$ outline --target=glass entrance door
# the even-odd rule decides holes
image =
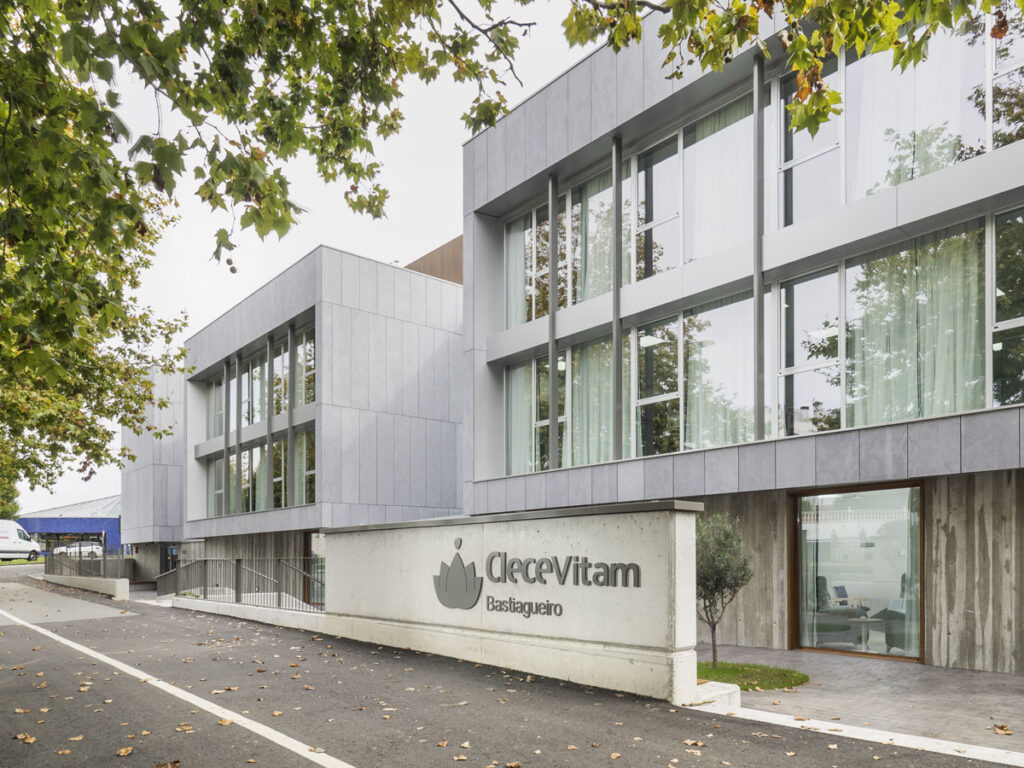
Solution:
[[[920,658],[920,555],[921,551],[920,492],[919,487],[823,494],[797,498],[797,538],[799,593],[799,640],[800,646]]]

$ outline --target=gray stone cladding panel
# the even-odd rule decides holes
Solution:
[[[859,435],[855,432],[841,432],[832,434],[815,436],[814,460],[815,464],[815,485],[830,485],[856,483],[860,480],[859,463]]]
[[[738,449],[734,447],[710,450],[705,453],[705,493],[709,495],[724,493],[735,493],[738,489]]]
[[[426,506],[437,507],[442,506],[442,486],[441,467],[443,458],[442,453],[441,422],[428,420],[425,427],[426,441]]]
[[[473,484],[473,514],[486,514],[488,509],[488,481],[481,481]]]
[[[616,60],[617,56],[609,45],[599,48],[590,58],[591,63],[591,119],[590,134],[595,138],[613,130],[616,124]]]
[[[526,476],[526,509],[541,509],[545,508],[546,500],[546,475],[542,474],[532,474]]]
[[[470,140],[474,143],[473,160],[473,191],[474,195],[472,209],[478,209],[488,201],[488,162],[489,148],[488,143],[490,128]]]
[[[644,74],[644,46],[637,44],[632,44],[621,50],[615,56],[617,92],[615,101],[616,107],[616,124],[621,124],[640,113],[643,109],[643,88],[637,85],[642,82]]]
[[[377,413],[376,417],[377,429],[377,453],[378,457],[376,481],[377,491],[377,503],[386,506],[395,504],[394,461],[394,417],[386,413]]]
[[[411,420],[408,416],[398,415],[394,417],[393,451],[394,459],[394,495],[395,503],[402,505],[411,505],[411,467],[410,442]]]
[[[367,259],[359,259],[359,309],[373,313],[377,313],[377,263]]]
[[[868,482],[903,479],[908,477],[908,435],[906,423],[888,426],[866,429],[859,432],[860,482]]]
[[[472,140],[465,144],[463,148],[462,165],[463,187],[463,216],[468,214],[473,210],[475,197],[474,190],[474,153],[477,142]]]
[[[738,447],[738,475],[739,491],[771,490],[775,488],[776,472],[776,459],[775,446],[773,442],[762,442]]]
[[[677,497],[698,496],[704,495],[705,489],[705,454],[701,452],[692,452],[677,455],[673,457],[673,495]]]
[[[543,171],[547,164],[547,157],[545,149],[546,133],[546,99],[544,94],[540,93],[528,99],[521,109],[524,114],[525,125],[523,178],[527,178]]]
[[[959,417],[908,423],[908,476],[913,477],[924,477],[959,473],[961,468],[960,423]]]
[[[395,275],[397,271],[392,265],[377,263],[377,311],[388,317],[395,317]]]
[[[962,472],[971,472],[1015,468],[1020,467],[1020,427],[1019,410],[1011,408],[965,415],[960,418],[961,432]]]
[[[376,504],[377,496],[376,480],[377,448],[376,443],[377,437],[375,413],[360,410],[358,414],[359,448],[358,458],[359,474],[359,502],[365,504]]]
[[[669,456],[647,458],[643,461],[644,481],[644,499],[666,499],[674,497],[673,466],[673,458]]]
[[[486,509],[488,513],[497,513],[507,511],[506,484],[505,478],[487,481],[486,485],[487,505]]]
[[[575,506],[589,505],[593,503],[592,482],[593,484],[591,467],[579,467],[567,470],[569,478],[569,506]]]
[[[526,479],[523,475],[506,478],[506,506],[509,511],[518,511],[526,509]]]
[[[409,432],[411,469],[410,476],[410,503],[415,506],[427,506],[426,488],[427,462],[426,421],[418,418],[410,419]]]
[[[557,159],[568,155],[569,139],[569,117],[568,88],[569,84],[568,75],[562,75],[548,86],[537,98],[543,98],[545,103],[545,134],[546,138],[544,155],[543,159],[544,167],[551,165]],[[541,154],[539,146],[537,153]]]
[[[591,77],[592,57],[588,57],[570,70],[568,76],[568,151],[573,152],[589,143],[592,137],[591,128],[591,111],[593,104],[591,89]]]
[[[546,493],[545,499],[546,506],[550,508],[567,506],[569,502],[569,480],[568,478],[569,470],[559,470],[547,472]]]
[[[493,199],[503,193],[506,189],[506,120],[500,120],[492,127],[487,130],[485,134],[487,139],[487,191],[488,199]]]
[[[629,501],[640,500],[644,498],[644,459],[631,461],[624,461],[614,465],[617,469],[617,488],[619,501]]]
[[[615,502],[619,500],[618,491],[618,476],[616,464],[601,464],[591,467],[592,487],[592,504],[598,504]]]
[[[668,73],[661,68],[667,52],[662,46],[660,38],[657,33],[659,26],[663,23],[661,14],[654,13],[644,17],[644,31],[641,43],[643,50],[643,70],[642,83],[643,107],[648,109],[672,94],[672,82],[664,76]]]
[[[526,176],[526,112],[525,105],[511,111],[504,120],[506,127],[505,145],[506,149],[506,186],[510,188],[518,185],[524,181]]]
[[[777,488],[812,486],[815,484],[815,436],[782,440],[775,443],[775,483]]]

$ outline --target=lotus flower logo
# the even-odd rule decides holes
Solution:
[[[449,608],[470,609],[477,603],[481,592],[483,577],[476,577],[475,564],[471,563],[467,568],[464,564],[460,554],[456,553],[450,566],[442,561],[440,565],[440,574],[434,576],[434,585],[437,596],[442,605]],[[457,550],[461,547],[462,538],[457,538],[454,543]]]

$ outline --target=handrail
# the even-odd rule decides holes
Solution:
[[[324,586],[324,581],[320,579],[311,573],[298,568],[283,560],[281,564],[300,574],[309,578],[319,584]]]
[[[279,582],[271,576],[264,574],[263,573],[248,567],[243,560],[242,569],[253,575],[258,576],[267,580],[275,584],[275,586]]]

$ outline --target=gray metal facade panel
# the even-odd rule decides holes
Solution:
[[[813,486],[815,482],[815,461],[817,438],[812,436],[783,440],[775,442],[775,469],[776,475],[775,482],[777,488],[792,488],[806,486]]]
[[[616,63],[617,54],[609,47],[602,47],[589,57],[591,64],[591,114],[590,136],[595,139],[609,132],[617,125],[616,117],[617,113]]]
[[[487,145],[487,190],[488,198],[492,199],[503,193],[507,189],[506,182],[506,126],[507,120],[499,120],[496,125],[486,131]]]
[[[643,81],[645,70],[645,50],[642,44],[634,44],[623,49],[614,57],[616,82],[615,117],[616,124],[623,123],[639,114],[644,108],[644,89],[640,85]]]
[[[859,482],[860,478],[859,464],[860,460],[860,445],[859,434],[855,432],[841,432],[815,436],[815,484],[820,485],[850,484]]]
[[[906,423],[859,430],[860,441],[859,448],[860,482],[870,482],[904,479],[908,477],[908,433]]]
[[[619,500],[618,487],[618,472],[615,464],[600,464],[591,467],[592,489],[592,503],[596,504],[616,502]]]
[[[704,452],[690,452],[673,456],[673,495],[677,497],[699,496],[705,493],[705,475],[706,469]]]
[[[550,508],[567,506],[569,495],[569,470],[558,470],[546,473],[546,481],[545,506]]]
[[[572,507],[593,504],[592,471],[590,467],[578,467],[567,471],[569,480],[568,495],[568,505]]]
[[[1020,441],[1020,410],[1015,408],[988,412],[967,414],[960,417],[961,433],[961,455],[962,471],[967,472],[1017,468],[1021,466]]]
[[[526,101],[522,108],[523,113],[524,133],[523,167],[522,174],[524,179],[539,173],[547,167],[547,115],[546,111],[547,101],[543,94],[537,94]]]
[[[568,74],[568,152],[572,152],[589,143],[593,137],[591,117],[592,104],[591,79],[592,57],[588,57],[571,69]]]
[[[520,108],[511,111],[505,120],[506,166],[506,187],[512,187],[520,184],[526,179],[526,159],[527,155],[526,136],[526,108]]]
[[[774,489],[776,478],[776,456],[775,445],[770,442],[765,442],[738,446],[738,483],[739,491],[749,491]]]
[[[961,469],[960,418],[946,418],[908,423],[908,473],[910,477],[921,477],[959,473]]]
[[[643,461],[643,498],[650,499],[672,498],[674,494],[674,469],[672,456],[650,457]]]
[[[614,465],[617,476],[617,501],[631,501],[644,499],[644,468],[645,460],[639,459],[620,462]]]
[[[705,453],[705,494],[733,493],[737,491],[739,482],[738,471],[738,449],[734,447],[710,450]]]
[[[545,167],[552,165],[556,160],[568,154],[569,148],[569,105],[568,98],[569,84],[568,75],[563,75],[550,84],[545,90],[538,94],[536,98],[545,100]]]

